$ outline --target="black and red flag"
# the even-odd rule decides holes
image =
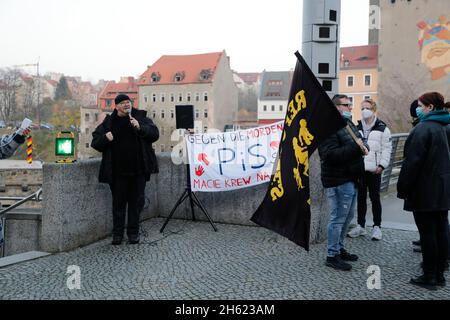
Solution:
[[[284,128],[279,148],[277,165],[266,195],[263,201],[252,217],[252,221],[285,237],[309,251],[310,225],[311,216],[310,203],[311,205],[309,182],[309,157],[323,140],[346,125],[342,117],[300,54],[296,52],[295,54],[298,58],[291,85],[288,106],[284,124]]]

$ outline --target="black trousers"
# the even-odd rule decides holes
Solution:
[[[142,191],[145,187],[145,178],[142,174],[137,176],[119,176],[113,177],[113,182],[110,186],[113,200],[113,235],[118,236],[123,236],[125,225],[125,221],[126,213],[128,213],[127,232],[128,237],[139,234],[139,219],[140,213],[139,202]]]
[[[358,196],[357,209],[358,217],[357,221],[360,226],[365,227],[366,220],[367,204],[367,188],[369,192],[369,197],[371,201],[372,206],[373,220],[374,226],[381,226],[381,220],[382,210],[380,198],[381,174],[376,174],[366,171],[358,186]]]
[[[449,248],[448,217],[448,211],[436,211],[434,212],[413,212],[415,221],[419,231],[420,236],[423,261],[423,269],[425,274],[431,275],[444,272],[447,258],[448,259]]]

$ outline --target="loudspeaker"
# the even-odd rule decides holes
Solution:
[[[194,127],[194,114],[193,105],[176,105],[175,107],[176,119],[176,129],[193,129]]]

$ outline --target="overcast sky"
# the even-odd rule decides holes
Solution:
[[[210,0],[53,0],[0,0],[0,22],[1,38],[0,67],[10,67],[14,65],[36,63],[39,57],[41,73],[52,71],[74,76],[82,76],[84,80],[96,81],[100,79],[119,80],[120,76],[137,76],[141,74],[162,55],[191,54],[221,51],[225,49],[231,60],[231,68],[240,72],[260,72],[264,69],[271,71],[288,70],[295,66],[294,52],[301,49],[302,0],[230,0],[226,1]],[[341,35],[341,46],[366,45],[368,40],[369,0],[342,0]],[[31,73],[36,72],[35,68],[24,69]]]

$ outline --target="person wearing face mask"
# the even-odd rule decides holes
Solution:
[[[439,92],[430,92],[424,94],[418,99],[419,105],[416,112],[420,122],[410,133],[405,143],[404,150],[404,159],[397,184],[397,197],[404,200],[404,210],[413,212],[414,217],[420,236],[420,240],[423,262],[423,274],[410,280],[411,284],[434,290],[439,286],[446,286],[446,281],[444,274],[449,252],[448,213],[450,206],[450,115],[444,108],[444,98]]]
[[[366,99],[361,104],[362,116],[362,120],[358,122],[357,128],[370,147],[370,151],[368,155],[364,157],[365,173],[358,186],[358,191],[357,214],[358,212],[357,225],[347,235],[353,238],[367,234],[365,227],[367,207],[367,191],[368,189],[372,207],[373,219],[372,240],[382,240],[381,222],[382,210],[380,197],[381,177],[383,170],[389,165],[390,161],[392,147],[391,138],[391,132],[384,122],[377,118],[376,114],[377,108],[376,102],[370,99]]]
[[[336,95],[332,100],[338,110],[345,119],[348,126],[341,129],[321,143],[318,148],[321,161],[321,178],[326,194],[330,208],[330,212],[327,233],[327,256],[325,265],[334,269],[348,271],[353,267],[347,261],[353,262],[358,260],[358,256],[350,253],[345,249],[344,244],[345,235],[347,234],[349,225],[354,216],[357,193],[357,186],[358,181],[364,174],[364,163],[363,156],[368,154],[369,150],[369,146],[365,144],[358,130],[351,120],[351,115],[352,106],[348,97],[344,95]]]

